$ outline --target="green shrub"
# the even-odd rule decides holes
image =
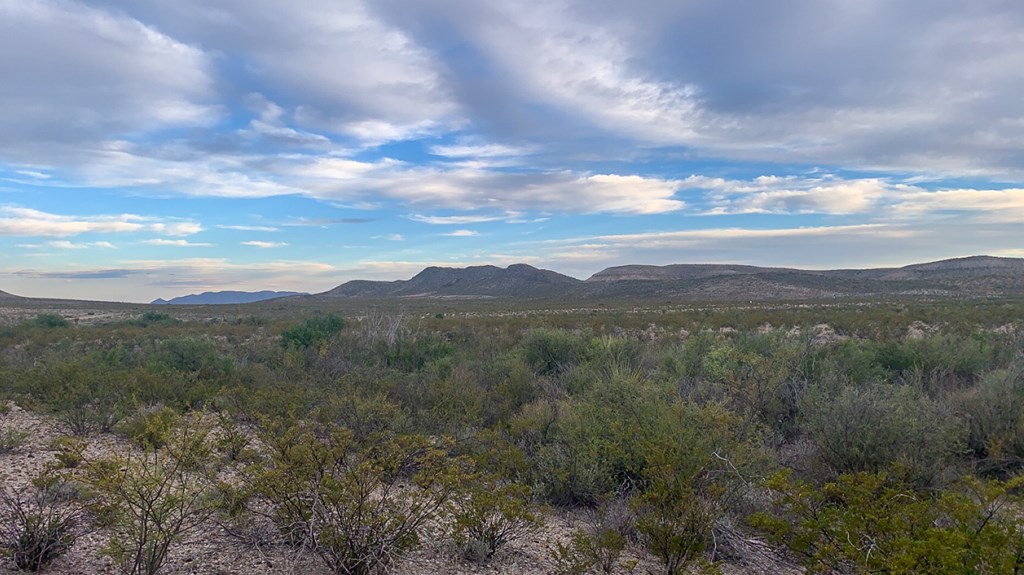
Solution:
[[[453,525],[453,537],[460,549],[463,558],[475,562],[484,562],[490,559],[499,549],[532,533],[541,524],[529,505],[529,490],[524,485],[502,482],[492,478],[469,481],[465,495],[457,502]]]
[[[87,441],[79,437],[73,437],[63,436],[54,439],[51,443],[51,448],[55,450],[55,457],[62,468],[69,469],[77,468],[84,461],[84,452],[88,445]]]
[[[204,476],[199,472],[210,451],[205,443],[209,430],[193,421],[188,422],[175,430],[165,449],[149,451],[141,455],[128,453],[86,463],[84,479],[97,495],[91,505],[94,512],[108,524],[112,535],[103,551],[116,561],[125,575],[154,575],[160,571],[172,546],[179,543],[210,517],[215,507]]]
[[[211,378],[219,376],[231,370],[231,362],[226,358],[222,358],[215,345],[210,339],[203,337],[170,337],[158,343],[149,364],[156,369],[167,369],[183,373],[196,374],[200,377]]]
[[[31,327],[36,327],[45,329],[64,328],[70,326],[70,322],[58,313],[42,313],[37,315],[34,319],[25,324]]]
[[[411,436],[371,440],[362,445],[355,444],[350,433],[338,428],[318,434],[298,426],[276,427],[263,437],[273,451],[273,459],[268,466],[253,466],[254,493],[266,500],[272,508],[271,516],[286,539],[313,551],[333,574],[371,575],[385,569],[418,545],[427,528],[441,515],[452,500],[464,476],[462,462],[451,458],[443,447],[425,438]]]
[[[819,488],[792,480],[788,473],[777,476],[767,483],[774,496],[775,511],[753,515],[750,522],[802,558],[810,573],[949,574],[1017,575],[1024,567],[1024,535],[1015,516],[1020,500],[1021,477],[1009,483],[979,481],[972,479],[934,496],[917,491],[915,487],[883,474],[858,473],[843,476]]]
[[[333,314],[319,314],[282,332],[281,342],[283,347],[304,349],[314,347],[318,347],[344,328],[346,322],[340,317]]]
[[[79,523],[81,514],[79,508],[51,496],[44,481],[42,486],[32,488],[29,493],[19,492],[9,493],[6,489],[0,490],[0,547],[6,548],[18,569],[36,572],[41,570],[72,547],[76,539],[75,530]]]
[[[802,407],[802,427],[813,437],[817,450],[815,455],[827,474],[833,477],[846,473],[893,471],[898,467],[908,480],[924,488],[940,484],[944,475],[964,450],[965,432],[963,423],[944,407],[906,386],[873,385],[864,387],[844,387],[836,397],[829,397],[823,393],[811,394]]]
[[[595,564],[597,560],[588,552],[591,541],[583,530],[576,530],[572,534],[568,543],[557,541],[554,546],[547,549],[554,566],[554,575],[586,575]]]
[[[5,423],[0,424],[0,454],[15,452],[21,449],[27,442],[31,434],[26,431],[17,429]]]
[[[632,504],[636,517],[636,529],[645,548],[660,561],[666,575],[681,575],[695,565],[705,569],[704,553],[711,540],[713,527],[718,514],[712,501],[705,498],[685,475],[678,475],[674,472],[656,473],[643,492],[634,497]]]
[[[136,318],[126,321],[127,324],[143,328],[152,326],[167,327],[181,323],[179,320],[166,313],[155,311],[146,311]]]
[[[563,374],[582,361],[589,355],[588,342],[587,338],[560,330],[546,329],[537,329],[530,332],[523,340],[521,346],[524,359],[537,374],[551,376]]]
[[[956,396],[960,411],[966,420],[968,432],[967,445],[971,453],[978,460],[978,469],[982,474],[1008,475],[1024,467],[1024,372],[1018,369],[992,371],[984,375],[976,386],[965,390]]]
[[[171,438],[175,429],[181,421],[181,416],[173,409],[163,406],[154,406],[140,409],[135,415],[121,423],[118,429],[120,433],[144,449],[150,451],[157,450],[163,448]]]

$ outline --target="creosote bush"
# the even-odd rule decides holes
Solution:
[[[81,509],[76,503],[68,501],[52,492],[56,482],[51,478],[43,478],[26,491],[10,492],[0,489],[0,547],[6,548],[17,569],[36,572],[41,570],[70,549],[76,540],[76,533],[81,517]]]
[[[444,443],[418,436],[378,436],[356,444],[351,433],[342,428],[316,430],[302,425],[277,426],[262,438],[273,451],[271,461],[250,467],[253,493],[271,505],[270,516],[286,540],[316,554],[331,572],[341,575],[372,575],[388,568],[417,546],[454,499],[466,475],[466,462],[450,456]]]
[[[496,478],[467,478],[463,494],[455,504],[453,527],[453,536],[463,559],[474,562],[487,562],[495,553],[508,544],[522,539],[536,530],[541,523],[530,507],[528,487],[520,484],[505,483]]]
[[[125,575],[154,575],[160,572],[172,546],[181,543],[196,528],[210,517],[215,508],[204,466],[210,452],[207,443],[208,429],[194,420],[187,420],[172,432],[166,446],[141,453],[129,453],[87,462],[83,478],[97,496],[90,504],[97,517],[111,529],[111,537],[103,552],[112,557]]]
[[[968,479],[950,489],[934,494],[917,491],[914,486],[882,473],[845,474],[819,488],[792,478],[789,474],[778,474],[767,483],[774,495],[774,511],[752,515],[751,522],[801,557],[810,573],[962,574],[1015,575],[1024,570],[1024,532],[1020,529],[1018,516],[1024,476],[1008,482]]]

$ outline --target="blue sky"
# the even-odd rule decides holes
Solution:
[[[931,0],[641,1],[317,0],[136,1],[0,0],[0,289],[20,295],[134,301],[221,289],[323,291],[351,279],[401,279],[427,266],[527,263],[583,278],[610,265],[716,262],[825,268],[887,266],[976,254],[1024,256],[1024,5],[1017,2]]]

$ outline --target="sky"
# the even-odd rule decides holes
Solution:
[[[525,263],[583,278],[614,264],[735,263],[820,269],[891,266],[978,254],[1024,257],[1024,2],[987,0],[721,0],[321,0],[91,0],[0,0],[0,289],[17,295],[139,302],[222,289],[322,292],[351,279],[406,279],[425,267]]]

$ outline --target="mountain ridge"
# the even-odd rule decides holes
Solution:
[[[207,292],[176,297],[169,300],[159,298],[151,302],[152,305],[218,305],[251,303],[300,295],[309,295],[302,292],[280,291],[272,291],[266,290],[255,292],[224,290],[225,291]]]
[[[430,266],[408,280],[381,281],[353,280],[312,298],[469,298],[508,299],[669,297],[690,300],[810,299],[846,297],[893,296],[954,296],[975,297],[1024,295],[1024,259],[987,256],[970,256],[890,268],[814,270],[732,264],[708,264],[630,265],[608,267],[584,280],[523,264],[514,264],[504,268],[489,265],[454,268]]]

